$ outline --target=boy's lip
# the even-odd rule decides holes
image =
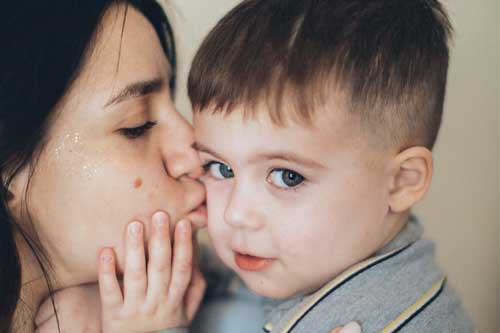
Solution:
[[[262,271],[268,268],[275,260],[271,258],[260,257],[235,251],[234,252],[234,259],[236,264],[241,270],[248,271],[256,272],[258,271]]]

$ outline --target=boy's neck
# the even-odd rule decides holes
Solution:
[[[394,240],[397,236],[404,228],[407,224],[411,213],[410,209],[401,213],[389,213],[386,219],[385,223],[391,226],[389,232],[379,248],[375,251],[377,252],[387,246],[390,242]]]

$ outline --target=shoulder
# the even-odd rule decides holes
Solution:
[[[407,332],[424,332],[423,327],[430,327],[432,321],[426,318],[440,317],[442,325],[451,325],[467,327],[468,320],[460,305],[459,299],[446,285],[444,276],[435,263],[434,258],[434,244],[426,240],[418,240],[412,244],[371,258],[347,271],[299,304],[286,315],[285,324],[274,325],[280,327],[290,327],[294,329],[285,332],[305,332],[327,330],[354,320],[362,323],[364,330],[368,332],[392,332],[383,330],[396,320],[410,328]],[[470,332],[458,329],[453,332]],[[442,331],[433,329],[428,332]],[[402,317],[406,312],[407,318]],[[414,326],[408,326],[410,322]]]
[[[475,332],[473,322],[463,307],[460,298],[453,289],[449,285],[445,285],[441,294],[436,299],[423,309],[411,320],[401,327],[400,332],[404,333],[417,332],[430,332],[453,333],[470,333]]]

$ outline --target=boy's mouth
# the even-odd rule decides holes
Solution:
[[[263,258],[241,253],[235,251],[235,262],[237,266],[241,269],[245,271],[250,271],[254,272],[258,271],[262,271],[266,269],[271,265],[274,260],[269,258]]]

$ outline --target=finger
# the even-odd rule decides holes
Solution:
[[[174,246],[172,270],[172,277],[169,289],[169,300],[174,304],[181,304],[183,300],[188,286],[191,280],[193,265],[193,252],[192,239],[191,226],[189,221],[184,219],[179,222],[176,227],[174,233]]]
[[[362,333],[362,329],[360,325],[356,322],[350,322],[341,329],[338,333]]]
[[[206,282],[204,278],[199,270],[195,270],[189,288],[188,288],[185,300],[186,300],[186,314],[189,321],[192,321],[194,317],[197,312],[203,298],[205,292],[206,286]]]
[[[153,215],[152,232],[148,247],[149,260],[147,265],[148,275],[148,286],[147,295],[148,301],[154,301],[162,298],[166,298],[167,290],[170,279],[171,271],[171,258],[172,246],[170,237],[169,218],[167,214],[163,212],[158,212]]]
[[[106,248],[101,251],[99,263],[99,291],[103,310],[104,309],[114,309],[122,306],[123,302],[123,298],[120,286],[116,274],[116,268],[114,252],[112,249]]]
[[[340,332],[343,327],[338,327],[330,331],[330,333],[340,333]]]
[[[146,294],[147,283],[146,268],[144,241],[144,225],[140,222],[136,221],[129,224],[127,229],[126,244],[126,253],[124,275],[124,300],[125,306],[133,306],[142,304]]]
[[[193,261],[194,259],[193,268],[193,272],[190,284],[187,290],[185,298],[186,306],[186,314],[190,322],[196,313],[203,298],[205,292],[206,286],[206,281],[203,276],[199,268],[199,247],[197,241],[197,233],[195,232],[192,239],[193,243]]]

